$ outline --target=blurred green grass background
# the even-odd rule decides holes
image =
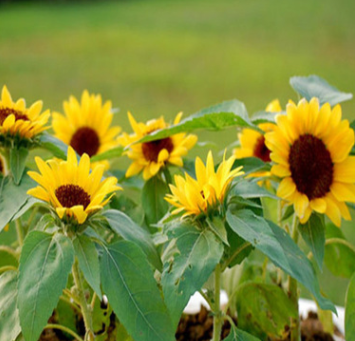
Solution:
[[[59,2],[41,2],[7,3],[0,5],[0,86],[6,83],[14,99],[25,97],[28,104],[42,98],[45,108],[62,112],[62,102],[72,94],[79,97],[84,89],[103,95],[104,100],[111,99],[114,107],[120,108],[120,112],[115,116],[115,123],[130,131],[126,113],[129,109],[138,119],[145,120],[162,115],[171,120],[180,110],[187,116],[203,108],[235,97],[245,103],[250,114],[263,109],[273,98],[279,98],[283,106],[289,98],[297,100],[297,96],[288,83],[291,76],[317,74],[342,91],[355,93],[355,26],[354,22],[355,4],[354,0],[315,0],[311,1],[255,0],[244,1],[240,0],[127,0],[123,1]],[[322,285],[327,295],[337,303],[343,305],[346,280],[335,280],[326,272]],[[236,139],[236,132],[232,129],[225,132],[200,134],[200,140],[208,139],[217,143],[219,151]],[[355,100],[343,104],[343,116],[353,121],[355,117]],[[344,231],[352,238],[352,223],[344,227]]]

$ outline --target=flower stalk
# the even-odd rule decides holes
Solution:
[[[214,274],[215,276],[214,290],[215,292],[214,306],[213,329],[213,336],[212,341],[220,341],[222,326],[223,320],[222,316],[222,312],[220,308],[220,303],[221,281],[221,265],[217,264]]]

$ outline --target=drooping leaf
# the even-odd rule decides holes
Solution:
[[[174,255],[174,260],[168,260],[164,265],[164,269],[162,275],[162,283],[165,300],[171,316],[174,328],[176,327],[179,320],[180,316],[190,297],[195,291],[200,290],[211,274],[222,257],[223,251],[223,244],[210,229],[199,230],[194,226],[183,223],[171,230],[171,237],[176,238],[176,244],[178,249],[178,253]]]
[[[25,174],[22,179],[19,185],[15,184],[11,177],[4,177],[0,186],[0,232],[15,216],[19,217],[18,211],[25,213],[37,200],[32,198],[27,195],[27,191],[31,188],[36,186],[36,184],[29,176]]]
[[[320,77],[315,75],[312,75],[307,77],[299,76],[291,77],[290,84],[294,90],[309,101],[314,97],[318,97],[321,105],[327,102],[332,106],[344,101],[352,99],[353,95],[350,93],[345,93],[340,91],[331,85]]]
[[[233,325],[231,328],[229,335],[224,339],[222,340],[225,341],[260,341],[258,338],[238,328],[237,328]]]
[[[141,143],[159,139],[163,139],[175,134],[185,132],[191,132],[202,129],[215,130],[221,130],[226,128],[235,126],[248,127],[252,125],[249,119],[247,111],[244,104],[237,100],[231,100],[204,109],[184,119],[178,124],[154,132],[137,141],[137,143]]]
[[[4,340],[11,341],[15,340],[19,334],[21,330],[19,320],[18,312],[16,304],[17,302],[17,271],[10,270],[3,273],[0,277],[0,340]]]
[[[146,255],[142,252],[140,248],[130,241],[120,241],[116,243],[103,248],[101,263],[101,278],[103,289],[114,311],[127,330],[136,341],[169,341],[175,340],[174,336],[175,332],[172,326],[170,318],[154,278],[152,268],[146,259]]]
[[[227,220],[230,226],[239,236],[248,241],[256,248],[263,252],[267,256],[278,266],[284,270],[288,274],[304,285],[314,296],[322,309],[328,309],[335,312],[335,307],[332,302],[322,296],[320,292],[319,284],[312,265],[305,255],[293,241],[287,233],[279,227],[271,222],[266,220],[261,217],[256,215],[251,210],[237,210],[233,211],[229,208],[227,212]]]
[[[90,238],[84,235],[77,234],[73,242],[74,250],[79,262],[79,266],[86,280],[94,291],[95,291],[99,298],[102,299],[102,296],[100,286],[100,273],[98,253],[93,242],[92,242]]]
[[[52,135],[51,135],[47,133],[42,133],[39,139],[39,146],[49,151],[56,157],[61,159],[66,160],[67,156],[67,152],[68,146],[63,142]]]
[[[299,224],[299,230],[304,240],[311,250],[320,270],[322,270],[325,246],[325,231],[324,216],[317,214],[313,213],[309,219],[305,224]]]
[[[124,239],[131,241],[138,245],[146,255],[149,262],[158,270],[162,268],[161,260],[153,243],[149,234],[144,230],[136,224],[127,216],[123,213],[119,211],[115,210],[106,210],[103,214],[111,228]]]
[[[169,193],[169,189],[165,182],[160,179],[160,178],[156,176],[149,179],[145,184],[142,191],[142,197],[141,197],[143,209],[145,210],[146,221],[148,225],[155,224],[167,213],[169,206],[168,202],[163,198]]]
[[[18,287],[18,305],[21,328],[26,341],[37,341],[41,332],[57,303],[62,292],[66,285],[67,281],[74,259],[74,252],[72,244],[69,238],[59,233],[53,235],[39,231],[32,231],[27,236],[24,243],[20,260]]]
[[[324,262],[328,269],[336,276],[348,278],[352,277],[353,273],[355,273],[355,251],[351,247],[341,243],[341,240],[346,241],[343,232],[337,227],[333,224],[330,223],[326,225],[326,240],[335,239],[340,239],[340,242],[331,243],[326,245],[325,248]]]
[[[15,147],[10,149],[10,169],[13,176],[14,182],[18,186],[21,180],[25,169],[27,157],[28,157],[29,152],[28,148],[26,148],[22,147],[18,148]]]
[[[349,283],[347,290],[345,301],[345,336],[346,340],[350,340],[350,341],[354,340],[355,332],[355,322],[354,324],[355,318],[355,273],[354,273]]]
[[[124,149],[122,146],[118,146],[100,154],[92,156],[91,158],[91,162],[95,162],[104,160],[108,160],[122,156]]]
[[[237,298],[238,326],[244,330],[251,332],[262,339],[283,339],[290,326],[290,317],[296,318],[298,314],[297,310],[285,293],[279,286],[269,284],[253,282],[247,282],[238,289]]]

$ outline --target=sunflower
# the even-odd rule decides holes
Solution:
[[[275,164],[270,171],[282,179],[277,191],[277,195],[294,205],[295,212],[301,223],[306,223],[313,211],[326,214],[335,225],[340,226],[342,217],[347,220],[351,219],[348,208],[345,202],[355,202],[355,157],[348,155],[354,143],[354,131],[350,128],[348,120],[341,120],[342,113],[340,105],[336,105],[332,110],[328,102],[320,108],[318,99],[314,98],[308,103],[304,98],[297,105],[291,101],[287,106],[287,115],[280,115],[276,116],[277,128],[265,135],[267,147],[271,150],[270,157]]]
[[[223,160],[215,173],[215,168],[211,150],[207,157],[206,167],[198,156],[195,162],[196,180],[186,173],[184,178],[179,175],[174,175],[175,185],[169,184],[172,194],[168,194],[164,199],[177,208],[171,214],[176,214],[185,211],[184,216],[206,214],[209,208],[213,208],[223,203],[225,197],[231,182],[234,178],[243,174],[242,167],[237,168],[231,171],[235,159],[232,155],[227,161],[224,154]]]
[[[78,162],[75,151],[69,146],[67,161],[53,159],[46,162],[38,157],[34,158],[41,174],[31,171],[27,174],[39,184],[36,188],[30,189],[27,193],[41,200],[48,202],[53,207],[60,218],[73,217],[80,224],[84,223],[88,216],[101,209],[107,204],[111,197],[104,199],[109,194],[122,188],[116,185],[117,181],[116,177],[109,177],[102,181],[104,169],[104,165],[99,165],[90,172],[90,159],[88,155],[84,153]]]
[[[28,108],[26,108],[26,104],[23,98],[18,99],[16,102],[13,102],[11,95],[6,86],[4,85],[2,89],[2,93],[0,103],[0,135],[19,136],[22,138],[31,139],[43,131],[49,128],[49,126],[45,126],[50,116],[49,109],[42,113],[41,113],[43,104],[41,100],[34,103]]]
[[[233,150],[233,155],[238,159],[248,157],[255,157],[260,159],[265,162],[270,162],[270,150],[266,147],[264,134],[258,131],[249,128],[245,128],[238,134],[238,138],[240,142],[240,147]],[[266,110],[268,112],[278,112],[282,111],[279,101],[276,99],[267,105]],[[273,130],[276,124],[270,123],[262,123],[257,126],[265,133]],[[267,171],[262,172],[256,172],[249,175],[249,177],[268,177],[272,174]]]
[[[85,90],[82,95],[80,104],[75,97],[70,96],[69,101],[64,101],[63,105],[64,109],[65,115],[58,113],[53,113],[53,117],[52,124],[56,137],[72,147],[80,156],[86,153],[91,157],[102,153],[116,146],[117,146],[116,136],[122,129],[118,126],[110,127],[113,117],[111,110],[112,105],[110,101],[102,103],[101,95],[90,94]],[[104,160],[103,164],[108,168],[108,162]]]
[[[147,180],[157,174],[162,167],[169,163],[178,166],[183,166],[182,156],[186,155],[189,149],[193,147],[197,141],[197,135],[187,135],[183,133],[176,134],[166,138],[149,142],[133,144],[145,136],[157,130],[166,128],[169,126],[162,117],[148,121],[146,124],[140,122],[138,124],[131,114],[132,113],[128,113],[128,117],[134,133],[130,135],[126,133],[122,134],[118,140],[124,146],[130,145],[130,149],[125,153],[133,162],[128,169],[126,173],[126,177],[134,176],[143,170],[143,178]],[[179,113],[174,120],[174,124],[178,124],[183,113]]]

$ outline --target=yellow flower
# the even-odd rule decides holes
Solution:
[[[34,158],[41,174],[32,171],[28,172],[29,176],[39,184],[36,188],[30,189],[27,193],[39,199],[50,203],[60,218],[66,217],[74,217],[79,224],[83,224],[89,215],[103,208],[108,202],[112,196],[105,198],[108,194],[121,189],[120,187],[116,185],[117,181],[116,177],[109,177],[102,181],[104,166],[100,165],[90,172],[90,157],[86,154],[82,154],[79,164],[74,150],[69,146],[67,161],[53,159],[46,162],[38,157]]]
[[[233,151],[234,155],[237,159],[249,157],[255,157],[260,159],[265,162],[270,162],[270,150],[266,147],[265,142],[264,134],[252,129],[246,128],[241,131],[243,132],[238,134],[238,138],[240,142],[240,146]],[[268,112],[281,112],[282,110],[279,101],[275,99],[267,105],[266,110]],[[257,126],[265,133],[273,130],[276,124],[270,123],[262,123]],[[271,176],[271,173],[267,171],[257,172],[248,175],[250,177],[267,177]]]
[[[87,154],[91,157],[102,153],[116,146],[117,146],[116,136],[121,130],[120,126],[110,127],[113,117],[111,110],[112,105],[109,100],[102,105],[102,99],[100,95],[89,94],[85,89],[82,95],[80,104],[76,98],[72,96],[63,104],[65,115],[58,113],[53,113],[53,119],[52,124],[56,137],[72,147],[80,155]],[[108,162],[104,160],[103,164],[108,168]]]
[[[274,131],[266,134],[266,144],[271,152],[270,157],[275,164],[270,171],[277,176],[283,178],[278,188],[277,195],[294,205],[295,212],[301,223],[306,223],[313,211],[326,214],[338,227],[341,223],[341,217],[347,220],[351,219],[348,208],[345,202],[355,202],[355,157],[348,155],[354,143],[354,131],[350,128],[348,120],[341,120],[342,113],[340,105],[336,105],[332,110],[327,102],[320,109],[318,99],[314,98],[308,103],[304,98],[297,105],[291,101],[287,106],[287,115],[280,115],[276,117],[277,126]]]
[[[8,134],[12,136],[17,135],[23,138],[30,139],[50,127],[45,125],[48,121],[50,114],[49,109],[42,113],[41,113],[43,104],[41,100],[34,103],[28,108],[26,108],[26,104],[23,98],[18,99],[16,102],[13,102],[11,95],[6,86],[3,86],[2,90],[2,94],[0,102],[0,134]]]
[[[157,130],[165,128],[169,126],[165,121],[163,117],[149,121],[145,124],[141,122],[137,123],[131,114],[132,113],[128,113],[129,120],[134,133],[130,135],[126,133],[122,134],[118,139],[123,146],[131,145],[129,150],[126,153],[129,158],[133,160],[133,162],[128,169],[126,173],[126,177],[134,176],[143,170],[143,178],[147,180],[157,174],[162,167],[169,163],[178,166],[183,166],[182,156],[186,155],[189,149],[193,147],[197,141],[197,136],[193,135],[187,135],[183,133],[176,134],[166,138],[144,143],[131,144],[147,135]],[[178,124],[183,113],[179,113],[174,120],[174,124]]]
[[[216,172],[215,173],[214,163],[211,151],[208,153],[206,167],[198,156],[195,161],[196,181],[185,172],[185,178],[179,175],[175,175],[175,185],[169,184],[172,194],[168,194],[164,199],[177,208],[171,214],[177,214],[185,210],[184,216],[193,215],[198,215],[201,213],[206,213],[209,208],[222,204],[232,179],[245,173],[241,171],[242,167],[237,168],[231,171],[235,159],[233,156],[225,161],[225,155]]]

